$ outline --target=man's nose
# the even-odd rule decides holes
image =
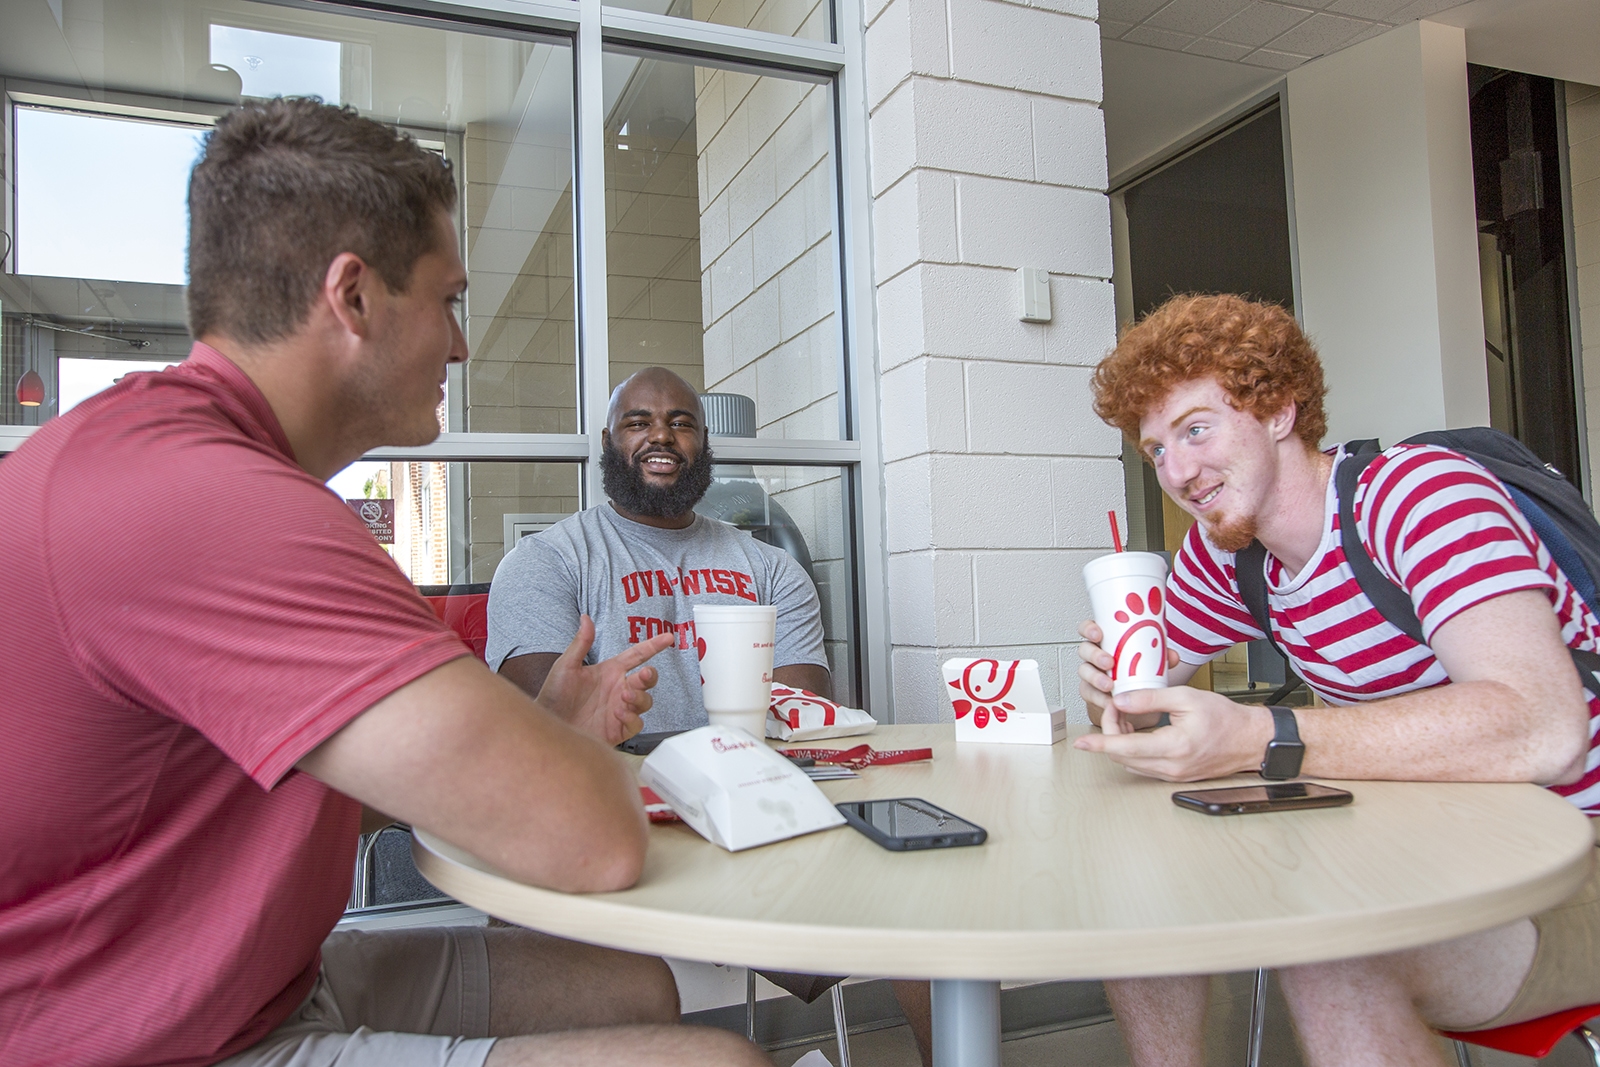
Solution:
[[[1181,447],[1167,449],[1162,458],[1161,479],[1174,488],[1181,489],[1198,474],[1199,464],[1196,458],[1187,454],[1185,449]]]
[[[447,363],[463,363],[468,359],[469,351],[459,320],[452,314],[451,321],[452,341]]]

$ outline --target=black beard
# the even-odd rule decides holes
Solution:
[[[646,482],[640,465],[630,461],[608,441],[603,443],[601,463],[603,489],[608,498],[622,511],[639,515],[667,518],[674,518],[690,512],[705,494],[711,484],[713,456],[709,447],[703,448],[694,461],[680,468],[680,474],[670,486],[658,488]],[[683,459],[681,454],[671,449],[653,449],[668,452]]]

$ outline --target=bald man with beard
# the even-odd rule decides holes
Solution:
[[[626,379],[612,394],[602,441],[602,473],[607,502],[567,518],[541,534],[524,538],[497,568],[489,598],[488,664],[535,696],[584,615],[592,617],[597,635],[589,657],[603,659],[662,633],[677,633],[677,643],[651,661],[659,673],[652,709],[643,716],[646,731],[682,730],[706,725],[693,627],[693,604],[769,604],[777,607],[773,681],[833,699],[831,679],[824,654],[820,604],[808,575],[790,555],[726,523],[693,512],[711,484],[713,459],[702,406],[695,388],[669,369],[647,368]],[[894,987],[926,1065],[931,1062],[931,1016],[926,982],[896,982]],[[829,988],[808,977],[764,973],[767,978],[809,1000]]]
[[[808,575],[788,553],[693,510],[711,484],[713,459],[699,396],[689,383],[665,368],[648,368],[627,379],[613,392],[602,437],[603,486],[609,501],[563,520],[540,535],[527,537],[499,564],[489,596],[488,664],[529,693],[536,694],[584,614],[594,619],[597,636],[589,656],[603,658],[662,633],[676,634],[676,643],[652,662],[660,673],[645,731],[685,730],[706,724],[693,628],[694,604],[758,604],[778,607],[773,680],[832,698],[832,685],[824,653],[820,603]]]

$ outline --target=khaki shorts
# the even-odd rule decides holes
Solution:
[[[371,932],[335,932],[322,945],[322,969],[308,998],[288,1019],[254,1046],[220,1063],[223,1067],[481,1067],[495,1041],[489,1037],[490,985],[488,954],[481,927],[449,927]]]
[[[1539,938],[1531,970],[1508,1007],[1492,1019],[1462,1030],[1490,1029],[1540,1017],[1577,1006],[1600,1003],[1600,854],[1588,877],[1573,896],[1553,909],[1531,917]],[[1591,820],[1600,849],[1600,818]]]

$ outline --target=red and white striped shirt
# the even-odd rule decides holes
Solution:
[[[1549,597],[1569,648],[1600,650],[1600,620],[1576,592],[1498,480],[1474,462],[1438,446],[1401,446],[1386,451],[1369,464],[1358,480],[1353,512],[1362,543],[1380,571],[1409,594],[1426,638],[1460,612],[1488,600],[1520,590],[1542,590]],[[1390,697],[1447,683],[1450,679],[1427,645],[1416,643],[1386,620],[1361,590],[1341,546],[1335,480],[1330,478],[1325,497],[1324,540],[1300,573],[1292,575],[1270,553],[1265,560],[1269,613],[1276,640],[1297,673],[1330,704],[1347,705]],[[1195,525],[1173,562],[1166,615],[1170,642],[1185,663],[1200,665],[1236,643],[1264,637],[1238,592],[1234,554],[1217,550]],[[1575,784],[1551,787],[1590,814],[1600,814],[1600,747],[1596,741],[1600,702],[1586,686],[1590,710],[1590,749],[1583,778]],[[1334,455],[1336,465],[1347,455],[1341,446]]]

